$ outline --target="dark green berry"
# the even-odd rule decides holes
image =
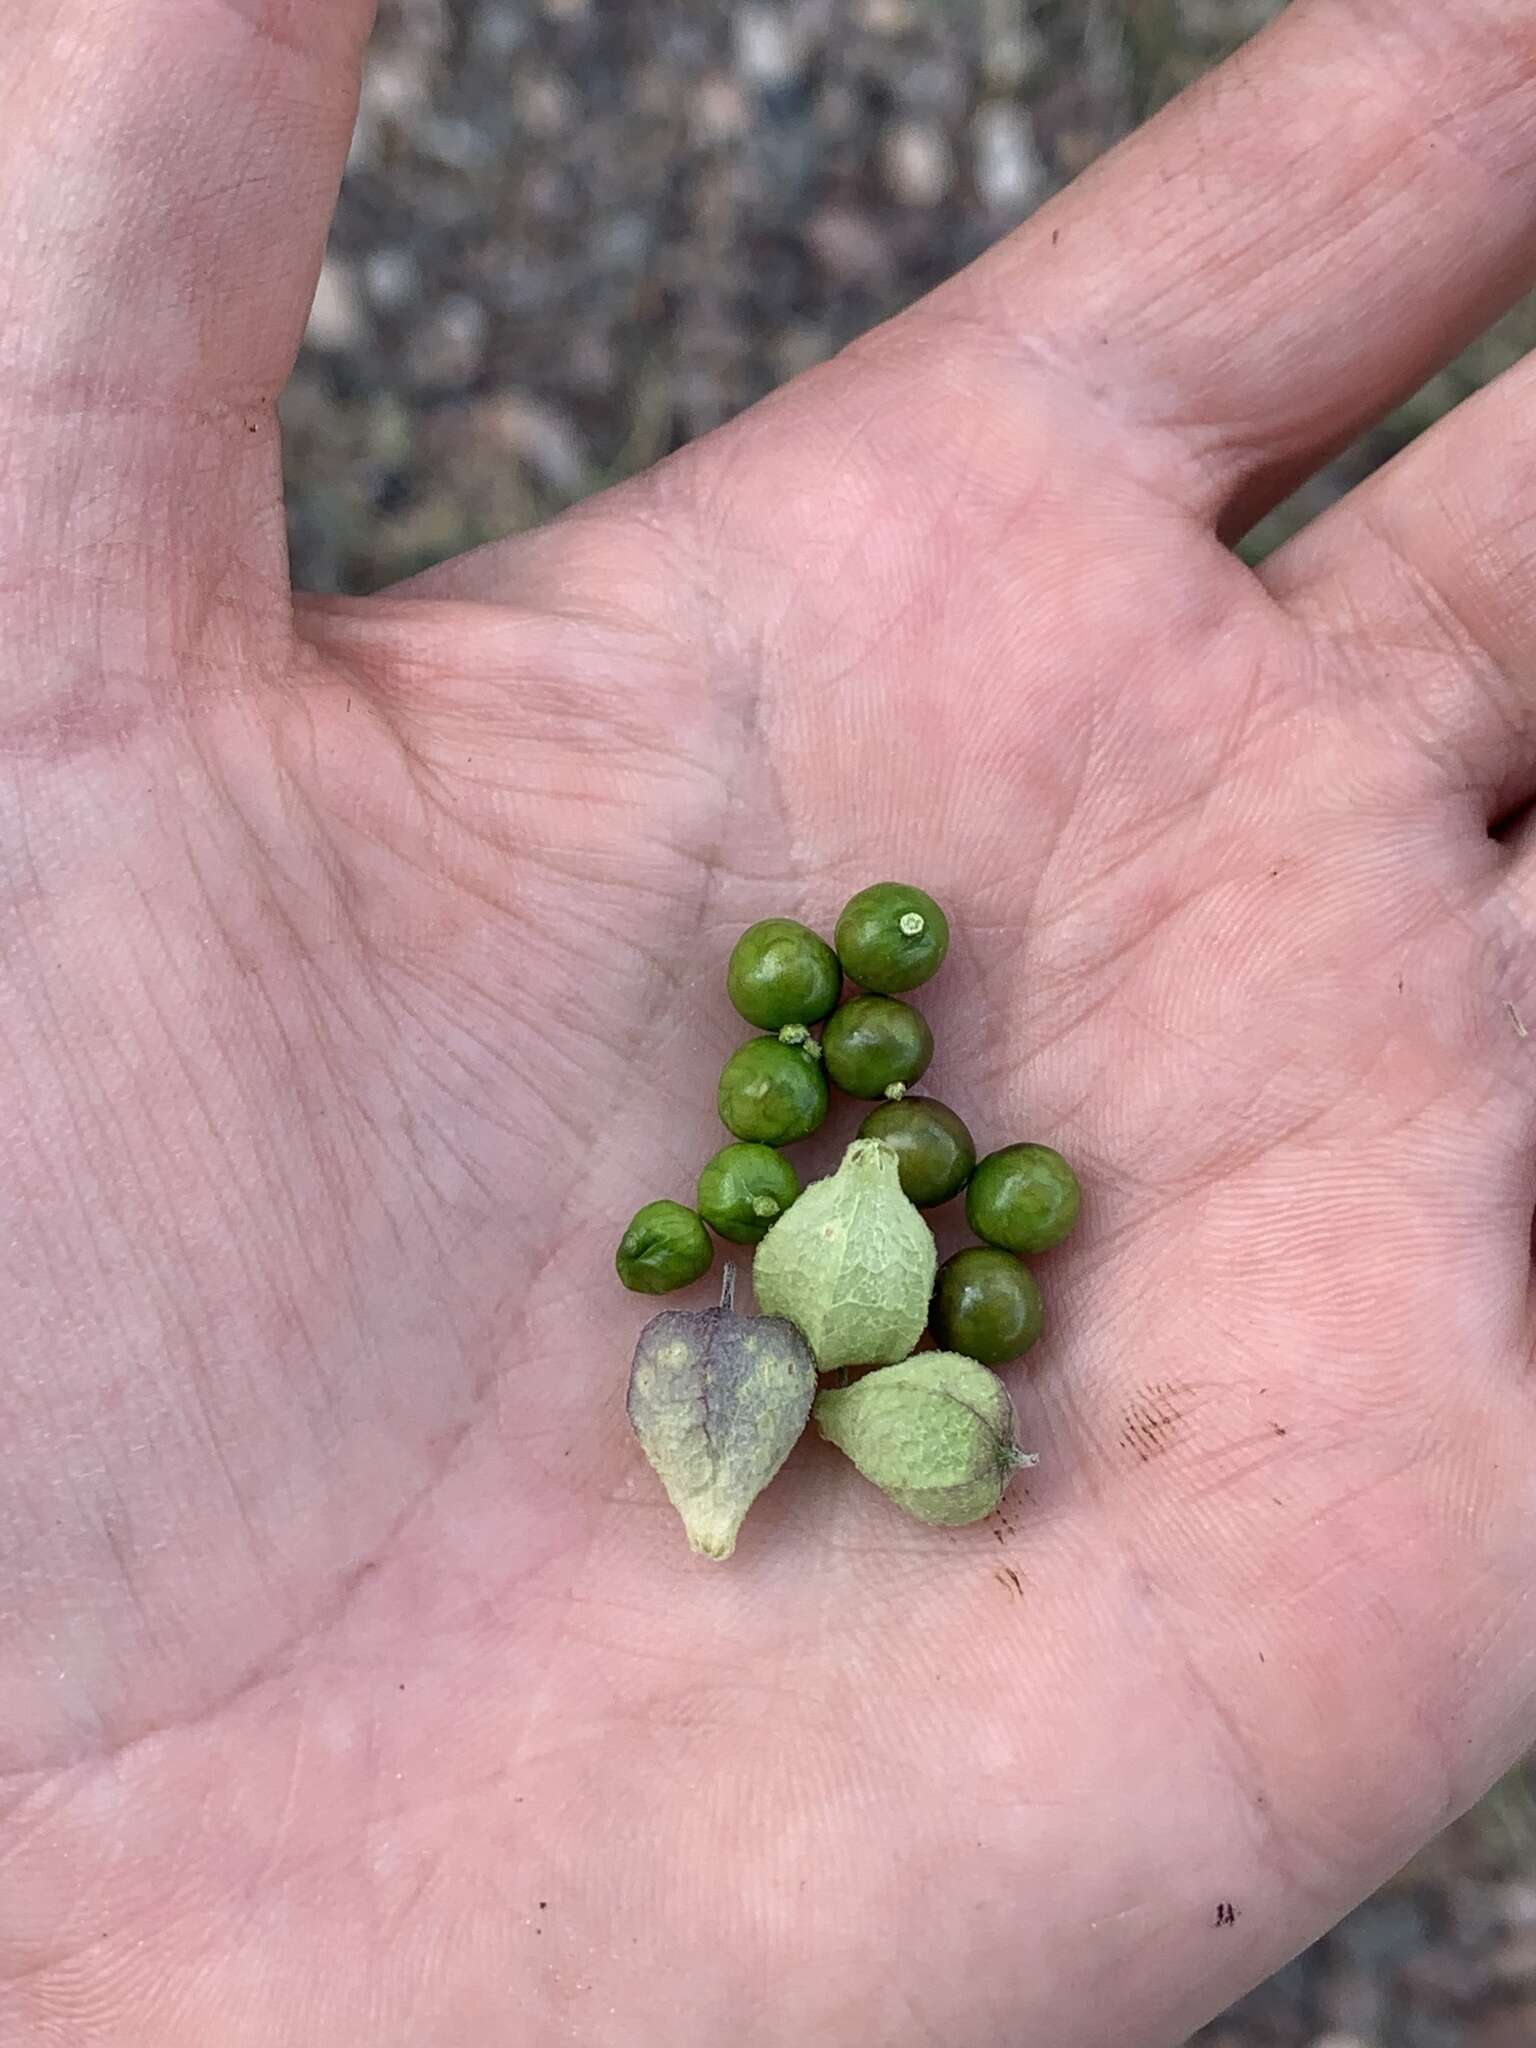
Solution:
[[[836,948],[847,977],[867,990],[883,994],[898,994],[916,988],[930,979],[943,963],[949,944],[949,926],[944,912],[926,892],[909,885],[880,882],[856,894],[843,909],[836,930]]]
[[[821,1021],[835,1008],[843,986],[843,972],[837,957],[826,941],[803,924],[784,918],[770,918],[752,925],[737,942],[728,965],[727,988],[733,1006],[749,1022],[765,1031],[776,1032],[787,1026],[807,1026]]]
[[[976,1168],[967,1190],[966,1214],[973,1232],[989,1243],[1022,1255],[1043,1252],[1062,1242],[1072,1232],[1079,1215],[1081,1192],[1077,1177],[1065,1159],[1053,1149],[1039,1144],[1017,1144],[988,1155]]]
[[[794,1168],[781,1153],[762,1143],[738,1143],[724,1147],[704,1168],[698,1180],[698,1209],[704,1221],[719,1235],[737,1244],[756,1244],[798,1197],[802,1187]]]
[[[713,1244],[698,1214],[674,1201],[660,1199],[639,1209],[621,1239],[615,1262],[620,1280],[630,1290],[654,1296],[691,1285],[707,1271],[713,1260]]]
[[[718,1091],[718,1113],[728,1129],[741,1140],[772,1146],[790,1144],[811,1135],[826,1118],[829,1097],[827,1083],[819,1057],[808,1047],[785,1043],[776,1037],[766,1036],[747,1041],[729,1059],[721,1075]]]
[[[1043,1330],[1044,1312],[1039,1287],[1026,1267],[1010,1252],[991,1246],[974,1246],[959,1251],[939,1269],[932,1310],[932,1328],[940,1349],[957,1352],[990,1367],[1019,1358],[1037,1342]]]
[[[822,1052],[829,1079],[848,1094],[867,1100],[888,1095],[897,1100],[926,1071],[933,1054],[933,1035],[924,1017],[909,1005],[885,996],[860,996],[843,1005],[829,1019],[823,1035]]]
[[[975,1145],[967,1128],[958,1115],[942,1103],[926,1098],[909,1097],[899,1101],[886,1101],[870,1112],[859,1127],[859,1137],[881,1139],[897,1153],[902,1191],[918,1208],[930,1207],[948,1201],[963,1189],[975,1165]]]

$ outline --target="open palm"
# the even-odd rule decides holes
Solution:
[[[301,321],[355,86],[365,0],[20,0],[20,64],[0,87],[0,515],[7,1202],[0,1385],[0,2038],[83,2048],[718,2044],[1000,2048],[1172,2042],[1330,1920],[1491,1778],[1536,1731],[1536,1407],[1529,1333],[1535,874],[1510,817],[1536,785],[1532,377],[1516,372],[1254,575],[1220,544],[1536,276],[1536,32],[1520,4],[1308,4],[941,296],[636,485],[375,604],[290,604],[271,412]],[[687,1189],[714,1145],[713,1073],[737,1034],[720,985],[731,937],[771,911],[828,924],[850,889],[889,874],[932,888],[958,933],[933,1001],[939,1092],[990,1142],[1046,1136],[1083,1169],[1085,1228],[1045,1266],[1054,1326],[1019,1408],[1040,1462],[991,1525],[945,1533],[908,1524],[824,1445],[803,1445],[723,1567],[693,1559],[622,1418],[637,1307],[611,1279],[611,1243],[638,1201]]]

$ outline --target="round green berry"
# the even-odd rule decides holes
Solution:
[[[885,996],[860,996],[843,1005],[829,1019],[823,1035],[822,1052],[829,1079],[848,1094],[867,1100],[885,1096],[897,1099],[926,1072],[934,1050],[932,1032],[925,1019],[912,1006]]]
[[[1037,1342],[1043,1330],[1044,1312],[1040,1291],[1034,1277],[1013,1253],[991,1246],[974,1246],[959,1251],[939,1269],[932,1310],[933,1334],[941,1349],[962,1354],[990,1367],[1019,1358]]]
[[[725,1147],[712,1158],[698,1177],[698,1210],[704,1221],[720,1236],[738,1244],[757,1244],[802,1191],[796,1170],[780,1152],[762,1143],[737,1143]]]
[[[949,944],[949,926],[944,912],[928,893],[904,883],[878,883],[857,893],[844,908],[836,928],[836,948],[846,975],[861,987],[880,994],[900,994],[929,981],[943,963]]]
[[[698,1214],[673,1200],[658,1200],[639,1209],[619,1243],[615,1264],[624,1287],[643,1294],[663,1294],[692,1284],[706,1272],[713,1261],[713,1244]]]
[[[1046,1251],[1069,1237],[1078,1219],[1081,1197],[1080,1185],[1072,1168],[1058,1152],[1040,1144],[1016,1144],[993,1153],[978,1163],[967,1190],[966,1213],[971,1229],[986,1242],[1023,1256]]]
[[[808,1047],[765,1035],[745,1042],[727,1061],[718,1085],[718,1113],[728,1129],[741,1140],[772,1146],[790,1144],[811,1135],[825,1119],[829,1099],[827,1081],[818,1055]]]
[[[861,1137],[881,1139],[897,1153],[902,1191],[920,1209],[948,1202],[963,1189],[976,1163],[975,1146],[967,1127],[956,1113],[936,1100],[908,1096],[904,1100],[883,1102],[866,1116],[858,1131]]]
[[[822,1021],[835,1007],[842,989],[843,971],[836,955],[824,939],[801,923],[785,918],[769,918],[752,925],[737,942],[728,965],[727,986],[732,1005],[748,1021],[764,1031],[776,1032],[787,1026],[806,1026]]]

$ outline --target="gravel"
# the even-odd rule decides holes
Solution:
[[[1203,63],[1273,10],[1274,3],[1195,8],[1176,26],[1167,0],[1052,0],[737,0],[384,0],[345,187],[301,362],[285,403],[295,576],[306,589],[370,590],[466,545],[519,529],[705,431],[906,304],[1006,232]]]

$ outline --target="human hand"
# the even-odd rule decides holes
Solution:
[[[1488,836],[1533,790],[1531,372],[1514,372],[1253,575],[1220,544],[1536,278],[1536,29],[1516,4],[1306,4],[941,295],[640,482],[377,603],[289,603],[273,406],[295,350],[351,116],[364,0],[21,0],[0,128],[0,557],[8,1207],[0,1385],[0,2039],[81,2048],[481,2048],[481,2044],[1062,2047],[1170,2043],[1324,1926],[1480,1789],[1536,1734],[1530,1269],[1535,876],[1522,832]],[[960,935],[934,998],[940,1091],[991,1141],[1046,1136],[1083,1169],[1085,1227],[1047,1272],[1054,1326],[1020,1410],[1040,1462],[992,1526],[942,1534],[906,1523],[827,1447],[808,1443],[753,1513],[729,1567],[695,1561],[625,1428],[622,1384],[641,1310],[611,1280],[612,1241],[636,1202],[686,1190],[714,1144],[713,1069],[737,1035],[720,984],[734,932],[774,910],[827,924],[850,889],[891,872],[934,890]]]

